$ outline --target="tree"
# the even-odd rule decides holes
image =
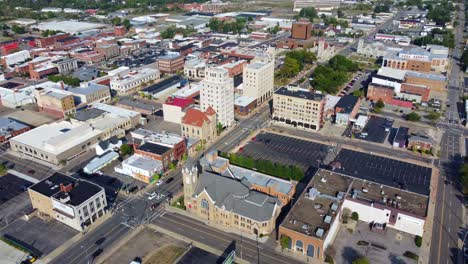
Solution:
[[[352,264],[369,264],[369,262],[367,258],[363,257],[359,258],[353,261]]]
[[[120,148],[120,152],[122,156],[125,156],[129,155],[133,153],[133,149],[130,145],[126,144],[122,144],[122,146]]]
[[[339,18],[343,18],[344,16],[344,14],[342,10],[340,9],[338,9],[337,14],[338,19]]]
[[[291,245],[291,238],[289,237],[290,236],[282,235],[280,239],[280,244],[282,249],[290,249]]]
[[[434,122],[438,120],[440,117],[440,113],[434,112],[429,113],[426,117],[428,119]]]
[[[26,32],[25,28],[20,26],[14,25],[12,27],[12,31],[16,34],[24,34]]]
[[[468,163],[464,163],[460,168],[460,172],[459,170],[460,176],[460,180],[463,188],[463,192],[466,196],[468,193]]]
[[[318,14],[316,9],[313,7],[305,7],[307,8],[302,8],[300,12],[299,13],[299,17],[307,18],[311,21],[317,18],[318,18]]]
[[[127,29],[125,30],[129,30],[131,27],[131,23],[128,19],[124,19],[122,23],[122,25]]]
[[[385,105],[382,99],[379,99],[375,105],[375,108],[380,108],[380,109],[385,107]]]
[[[415,112],[412,112],[406,115],[406,119],[409,121],[418,121],[422,118]]]
[[[357,90],[353,92],[353,95],[357,97],[362,97],[363,95],[363,91],[359,90]]]
[[[120,17],[116,17],[112,18],[111,22],[113,26],[117,26],[121,25],[122,21]]]
[[[218,136],[223,132],[224,128],[222,123],[218,122],[217,125],[217,132]]]
[[[461,59],[462,65],[463,63],[463,67],[465,70],[468,66],[468,49],[464,49]]]
[[[415,244],[417,247],[421,247],[422,243],[422,237],[420,236],[415,236]]]
[[[169,165],[169,169],[172,170],[174,170],[176,167],[175,163],[171,162]]]
[[[359,214],[356,212],[352,212],[351,217],[352,220],[357,221],[359,220]]]
[[[2,176],[6,174],[7,170],[6,166],[4,164],[0,164],[0,176]]]

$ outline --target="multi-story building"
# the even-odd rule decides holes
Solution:
[[[34,96],[36,99],[39,110],[53,115],[59,117],[63,117],[73,115],[76,111],[75,103],[73,95],[65,91],[57,90],[50,90],[39,87],[34,90]]]
[[[116,91],[120,95],[128,95],[138,91],[146,86],[151,82],[157,81],[160,77],[160,73],[158,70],[149,68],[143,68],[137,71],[131,71],[125,67],[124,71],[120,72],[117,76],[114,76],[110,82],[111,89]]]
[[[83,231],[94,223],[106,214],[107,202],[104,188],[90,182],[73,178],[57,172],[51,176],[35,184],[28,189],[29,196],[31,201],[32,207],[36,209],[41,213],[46,215],[79,231]]]
[[[162,162],[164,170],[168,168],[173,161],[181,160],[183,156],[187,151],[186,142],[185,138],[175,134],[169,133],[159,133],[144,129],[138,129],[131,132],[135,154],[137,154],[158,160]]]
[[[159,71],[162,73],[174,73],[179,70],[182,70],[184,67],[184,57],[177,54],[170,54],[159,57],[158,61]]]
[[[14,137],[10,139],[10,145],[12,150],[24,158],[29,158],[55,165],[64,165],[68,161],[78,157],[99,142],[102,132],[85,123],[77,122],[60,121],[55,123],[46,124],[35,128]]]
[[[175,98],[170,97],[167,100],[163,105],[163,111],[164,119],[165,121],[180,124],[185,113],[194,103],[193,99]]]
[[[427,73],[432,72],[446,72],[449,62],[448,53],[445,52],[445,50],[439,48],[439,45],[434,47],[429,47],[428,50],[419,47],[415,48],[405,49],[398,51],[390,51],[383,57],[382,66],[397,69],[414,71]]]
[[[69,37],[70,35],[67,33],[61,33],[59,34],[47,37],[43,37],[37,38],[35,39],[36,45],[39,48],[45,48],[49,47],[54,46],[56,41],[61,39],[65,39]]]
[[[273,121],[280,124],[307,129],[318,130],[322,127],[324,122],[323,120],[325,101],[325,95],[318,93],[311,93],[310,91],[296,87],[289,86],[287,87],[282,87],[275,92],[273,96]]]
[[[96,47],[96,51],[100,54],[104,55],[104,57],[106,60],[116,57],[120,55],[120,47],[116,44],[110,44],[108,45],[102,45],[98,47]]]
[[[201,97],[200,95],[201,110],[206,111],[211,106],[216,113],[218,122],[220,122],[223,126],[227,127],[232,125],[234,121],[234,83],[233,78],[230,78],[227,70],[221,67],[211,67],[206,69],[204,80],[201,83]]]
[[[137,112],[105,104],[94,103],[91,108],[79,111],[72,117],[72,120],[80,122],[84,122],[101,131],[101,140],[106,140],[112,137],[120,138],[125,137],[125,132],[137,126],[140,122],[141,114]]]
[[[204,112],[197,109],[193,108],[188,109],[182,119],[181,125],[182,135],[187,138],[194,138],[205,141],[209,142],[215,139],[217,133],[216,128],[217,123],[216,120],[216,112],[210,107]]]
[[[255,98],[258,104],[268,100],[273,95],[274,89],[274,68],[275,66],[274,59],[265,58],[264,60],[254,59],[251,63],[244,67],[243,76],[243,96]]]
[[[194,59],[187,61],[184,65],[184,74],[188,79],[195,80],[200,80],[204,78],[206,64],[205,61],[197,58],[198,59]]]
[[[75,96],[75,101],[76,105],[80,105],[87,104],[87,105],[95,103],[108,103],[111,99],[111,95],[109,87],[104,85],[88,82],[90,83],[83,83],[78,87],[67,87],[67,91],[71,93]]]
[[[17,64],[24,62],[31,59],[30,52],[26,50],[22,50],[17,52],[2,56],[1,58],[1,62],[5,69],[8,69],[12,67]]]
[[[291,38],[294,39],[307,40],[311,38],[312,27],[312,23],[307,19],[300,19],[299,21],[295,22],[293,22],[292,27]]]
[[[141,155],[135,154],[128,158],[121,163],[122,167],[114,167],[115,171],[123,174],[128,175],[140,181],[147,183],[151,182],[155,175],[160,175],[164,170],[162,162],[158,160]]]
[[[78,64],[76,59],[74,58],[68,58],[62,57],[51,61],[52,66],[56,67],[58,69],[58,73],[62,74],[66,74],[69,73],[78,68]]]

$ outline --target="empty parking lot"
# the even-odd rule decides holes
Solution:
[[[23,192],[26,191],[27,188],[32,185],[32,183],[28,181],[18,177],[12,174],[7,174],[1,177],[0,178],[0,205],[8,201]]]
[[[410,163],[364,153],[346,149],[342,149],[335,159],[341,166],[340,172],[350,176],[394,187],[403,189],[420,194],[425,195],[429,194],[430,181],[432,172],[432,168],[417,165]]]
[[[269,133],[260,133],[253,139],[240,149],[240,152],[255,159],[264,159],[279,163],[285,164],[298,165],[307,168],[311,166],[317,166],[325,157],[329,149],[327,145],[317,143],[280,135]]]

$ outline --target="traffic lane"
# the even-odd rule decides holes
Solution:
[[[251,262],[258,262],[257,254],[260,253],[260,263],[301,263],[286,256],[280,255],[273,250],[268,248],[265,248],[263,244],[258,244],[258,250],[256,241],[230,233],[226,233],[210,227],[196,220],[174,213],[167,213],[162,217],[156,219],[155,224],[168,229],[174,232],[190,238],[218,249],[222,251],[235,240],[236,242],[236,253],[240,258],[241,251],[245,259]]]

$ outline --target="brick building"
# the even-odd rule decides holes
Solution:
[[[159,69],[161,73],[174,73],[179,70],[183,70],[184,66],[184,57],[179,55],[171,54],[159,57],[158,62]]]
[[[312,24],[308,19],[301,19],[298,21],[293,23],[292,25],[292,29],[291,38],[294,39],[307,40],[311,38]]]

